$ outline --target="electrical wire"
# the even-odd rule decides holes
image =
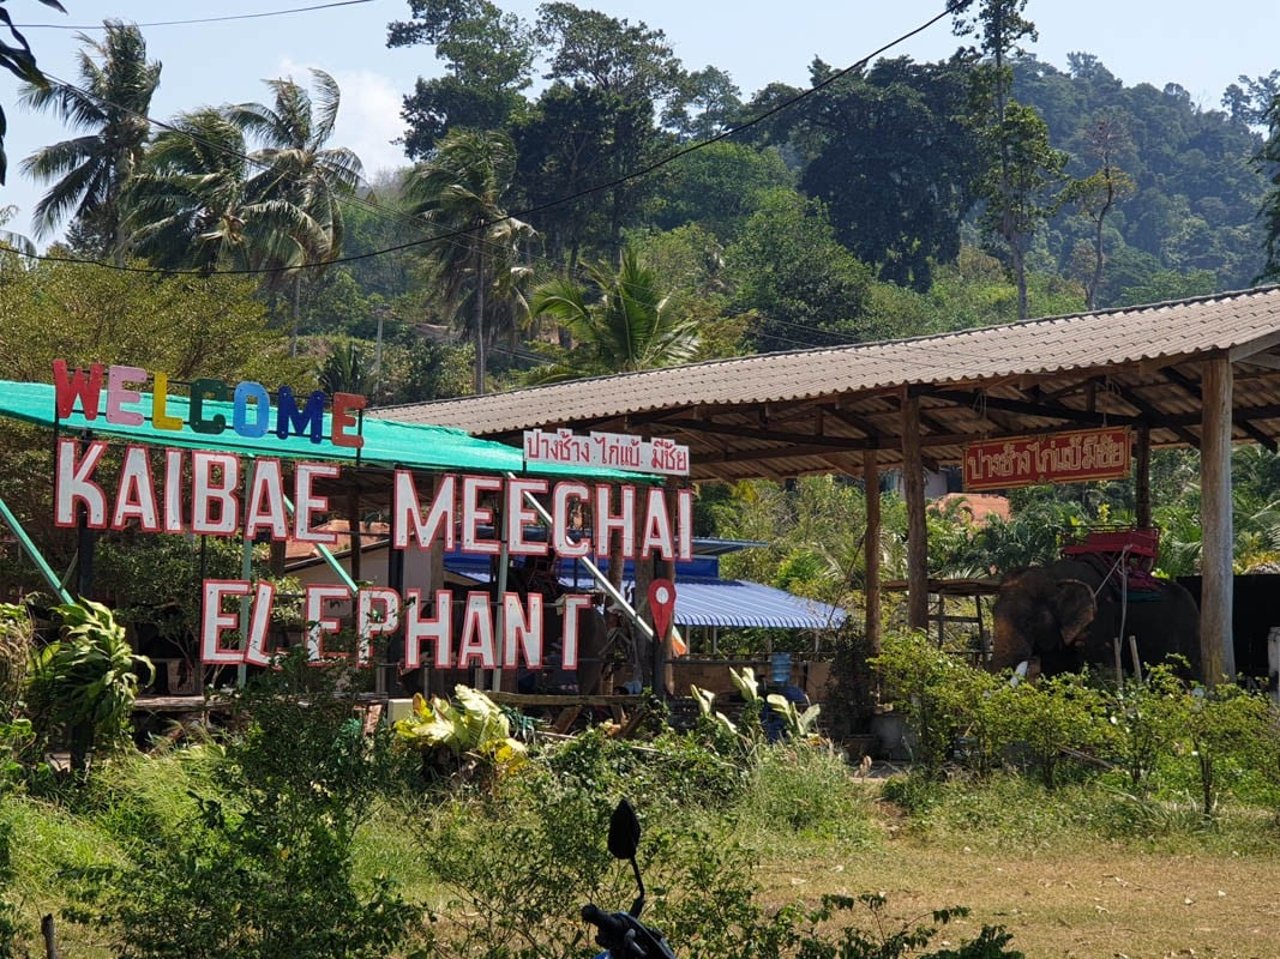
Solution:
[[[297,13],[303,13],[369,3],[374,0],[335,0],[337,1],[310,6],[254,13],[181,20],[159,21],[132,24],[140,28],[201,24],[266,18]],[[16,29],[90,30],[102,30],[107,28],[102,23],[86,25],[82,24],[37,23],[33,24],[14,24]]]
[[[625,184],[647,176],[683,157],[747,130],[806,99],[867,65],[872,59],[921,33],[957,10],[961,4],[951,0],[942,11],[922,24],[886,43],[862,58],[819,83],[789,98],[737,126],[726,129],[713,136],[685,146],[649,164],[613,179],[546,202],[509,213],[503,217],[482,221],[476,225],[367,252],[340,257],[325,262],[325,267],[352,263],[476,233],[512,218],[524,218]],[[90,265],[126,272],[168,275],[260,275],[285,273],[308,268],[316,264],[289,265],[276,267],[182,270],[111,263],[106,261],[38,254],[32,258],[46,261]]]

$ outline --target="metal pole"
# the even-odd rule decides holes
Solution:
[[[509,561],[509,544],[506,517],[500,509],[496,515],[501,528],[499,562],[497,577],[495,627],[495,644],[500,650],[505,642],[505,629],[506,623],[504,598],[508,585]],[[491,691],[501,691],[501,668],[491,670],[490,687]]]
[[[313,544],[325,562],[335,573],[343,584],[352,591],[353,597],[358,592],[359,588],[356,582],[342,565],[323,544]],[[295,516],[295,506],[286,495],[284,502],[290,517]]]
[[[0,515],[18,540],[23,550],[39,571],[49,586],[65,604],[72,604],[75,600],[59,579],[4,500],[0,496]]]
[[[251,600],[247,592],[240,600],[241,651],[247,650],[250,626]],[[250,582],[252,575],[252,561],[253,543],[246,534],[246,530],[242,528],[242,550],[241,577],[243,581]],[[247,523],[247,512],[252,492],[253,456],[245,459],[244,496]],[[243,688],[247,680],[247,665],[242,659],[237,668],[237,687]]]
[[[604,573],[588,557],[579,557],[579,559],[609,598],[616,603],[629,620],[651,640],[655,638],[654,630],[642,619],[620,591],[614,588]],[[548,525],[553,524],[553,518],[543,505],[529,492],[524,492],[525,499]],[[516,478],[513,473],[508,472],[505,476],[512,481]]]

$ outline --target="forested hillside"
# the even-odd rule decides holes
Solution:
[[[44,237],[65,228],[69,255],[116,265],[255,276],[268,322],[327,387],[363,390],[384,404],[743,353],[845,343],[1241,288],[1277,271],[1271,250],[1280,227],[1277,73],[1232,85],[1218,110],[1194,102],[1182,87],[1127,86],[1087,51],[1055,66],[1035,59],[1034,3],[1012,0],[960,3],[930,29],[954,31],[956,54],[940,62],[918,62],[893,50],[874,62],[836,66],[814,59],[804,88],[775,83],[747,94],[721,66],[682,63],[660,26],[624,20],[566,2],[546,2],[529,21],[488,0],[411,0],[388,30],[389,47],[419,47],[441,67],[404,95],[404,169],[371,184],[354,153],[331,141],[342,92],[329,74],[272,80],[261,103],[192,107],[161,125],[146,118],[163,74],[138,27],[114,21],[86,47],[76,85],[28,88],[26,105],[64,118],[69,137],[20,161],[49,190],[37,213]],[[14,297],[33,296],[60,271],[57,263],[29,263],[27,281],[0,280]]]

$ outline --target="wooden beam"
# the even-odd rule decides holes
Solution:
[[[1202,579],[1200,619],[1203,672],[1205,683],[1212,685],[1224,680],[1233,682],[1236,675],[1233,642],[1233,538],[1231,460],[1232,438],[1232,366],[1228,358],[1206,360],[1202,365],[1202,432],[1201,479]]]
[[[927,530],[925,513],[924,470],[921,454],[921,442],[919,416],[919,397],[907,394],[902,405],[902,421],[903,483],[908,519],[907,539],[908,551],[908,626],[914,629],[925,629],[928,623]]]
[[[985,395],[981,398],[983,404],[990,409],[1001,410],[1048,419],[1059,419],[1093,425],[1113,424],[1118,425],[1136,425],[1139,418],[1121,414],[1077,409],[1055,405]],[[925,390],[921,395],[951,402],[961,406],[973,407],[979,394],[948,390]]]
[[[866,526],[864,538],[864,567],[865,633],[869,657],[879,655],[881,647],[881,617],[880,613],[881,591],[880,547],[881,509],[877,453],[874,449],[863,452],[862,470],[865,488]]]
[[[833,405],[819,407],[830,415],[851,427],[858,430],[869,438],[879,438],[883,432],[874,424],[861,415],[841,409]]]
[[[1138,527],[1149,528],[1152,524],[1150,493],[1150,458],[1151,448],[1149,427],[1141,427],[1135,433],[1135,481],[1136,521]]]
[[[1280,330],[1276,330],[1256,338],[1248,343],[1231,348],[1228,352],[1229,359],[1233,362],[1251,358],[1268,351],[1280,345]]]
[[[1237,360],[1236,362],[1253,366],[1272,371],[1280,371],[1280,356],[1270,353],[1259,353],[1248,357]]]
[[[1191,396],[1203,403],[1203,395],[1202,384],[1197,383],[1175,368],[1171,367],[1162,371],[1162,375],[1170,382],[1178,386]],[[1272,452],[1277,452],[1277,443],[1252,424],[1229,408],[1232,422],[1251,438]],[[1215,361],[1206,361],[1206,369],[1208,364]]]
[[[1138,410],[1149,424],[1158,424],[1162,418],[1161,413],[1147,401],[1130,389],[1118,384],[1113,384],[1113,388],[1125,401]],[[1178,426],[1169,427],[1183,442],[1195,448],[1199,449],[1199,440],[1185,428]],[[1139,429],[1149,429],[1149,427],[1139,427]]]
[[[727,424],[710,421],[679,420],[666,422],[666,426],[705,434],[736,436],[766,441],[802,444],[820,446],[833,449],[860,449],[865,446],[866,440],[850,437],[838,437],[780,431],[746,425]]]

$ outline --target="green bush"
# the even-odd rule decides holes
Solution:
[[[64,635],[36,653],[29,691],[29,701],[34,723],[43,746],[69,746],[72,768],[79,773],[87,772],[92,752],[117,747],[128,740],[130,715],[139,687],[138,669],[148,674],[147,683],[155,672],[147,657],[135,656],[125,636],[125,631],[106,607],[89,600],[55,606],[63,621]]]
[[[115,953],[135,959],[182,956],[191,959],[284,959],[299,956],[340,959],[379,959],[404,944],[419,919],[419,910],[404,901],[390,880],[381,876],[365,887],[354,880],[353,853],[356,829],[391,778],[390,734],[384,729],[365,734],[350,697],[339,695],[330,672],[290,661],[282,673],[265,677],[243,697],[242,732],[226,746],[225,759],[214,767],[219,794],[194,796],[195,810],[175,832],[159,827],[145,814],[114,820],[117,828],[133,822],[142,834],[127,837],[128,864],[76,870],[71,876],[78,905],[69,911],[70,918],[96,926],[116,938]]]
[[[871,837],[866,794],[853,779],[848,765],[832,750],[780,744],[763,750],[752,772],[750,782],[736,808],[741,828],[749,828],[756,833],[838,840],[844,844],[869,842]]]
[[[695,735],[682,734],[668,729],[644,744],[612,737],[606,727],[595,727],[567,741],[545,747],[540,759],[549,771],[569,784],[613,795],[627,794],[639,806],[657,808],[674,803],[685,803],[694,796],[701,808],[723,808],[740,794],[746,782],[747,769],[724,758]]]
[[[437,947],[444,956],[471,959],[564,959],[581,956],[589,947],[577,909],[588,901],[607,909],[624,908],[635,894],[630,870],[610,857],[604,847],[613,800],[600,790],[572,777],[561,779],[532,769],[501,784],[498,794],[482,804],[456,801],[440,813],[424,836],[425,853],[448,898],[450,921],[439,928]],[[741,849],[689,827],[675,806],[668,803],[655,807],[637,803],[646,827],[639,856],[649,894],[645,917],[677,944],[681,957],[732,956],[734,944],[726,929],[739,917],[753,916],[750,860]],[[661,817],[647,815],[653,808],[662,812]]]

